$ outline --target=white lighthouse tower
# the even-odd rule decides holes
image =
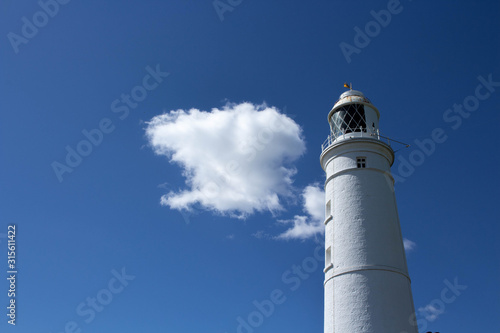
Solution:
[[[328,115],[331,133],[323,145],[320,159],[322,167],[326,172],[325,195],[326,208],[325,231],[325,249],[326,253],[324,290],[325,294],[324,333],[417,333],[411,289],[393,186],[394,181],[390,173],[390,168],[394,161],[394,153],[389,144],[382,141],[379,134],[379,111],[360,91],[350,90],[342,94]]]

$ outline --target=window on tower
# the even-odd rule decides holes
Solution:
[[[325,252],[325,267],[327,267],[332,264],[331,257],[331,247],[328,247]]]
[[[364,157],[357,157],[357,168],[366,168],[366,158]]]

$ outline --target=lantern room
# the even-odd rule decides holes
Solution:
[[[367,137],[378,138],[379,132],[378,123],[380,115],[378,109],[372,105],[369,99],[365,97],[362,92],[354,90],[348,90],[342,94],[328,115],[328,120],[331,130],[331,134],[329,138],[330,143],[341,140],[358,137]]]

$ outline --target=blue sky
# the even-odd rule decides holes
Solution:
[[[146,331],[231,333],[252,322],[255,327],[241,328],[239,332],[322,332],[323,323],[323,264],[313,255],[322,238],[314,212],[316,189],[325,179],[319,163],[321,144],[329,134],[326,116],[348,81],[370,98],[381,114],[380,128],[387,136],[412,145],[397,152],[393,173],[401,178],[395,188],[403,235],[409,242],[407,256],[415,305],[421,330],[448,332],[496,331],[500,306],[498,224],[498,155],[496,127],[500,121],[499,2],[456,1],[452,4],[432,1],[249,1],[211,1],[59,1],[0,1],[1,56],[0,181],[0,245],[6,254],[8,224],[17,225],[17,332],[123,332]],[[202,184],[235,156],[238,142],[261,135],[253,154],[247,151],[247,169],[255,178],[236,177],[243,185],[233,185],[231,195],[195,196],[196,184]],[[14,330],[7,322],[7,280],[0,284],[4,313],[0,328]],[[68,149],[83,151],[86,155],[67,164]],[[278,116],[286,126],[261,132]],[[153,127],[172,124],[174,137],[162,137],[162,127]],[[293,237],[282,237],[302,220],[303,226]],[[185,202],[168,200],[183,192],[189,192]],[[449,284],[461,286],[452,294],[442,294]],[[199,129],[180,125],[180,115]],[[248,186],[263,181],[265,193]],[[199,154],[206,154],[207,164],[199,165]],[[7,255],[1,258],[7,276]],[[235,110],[246,107],[245,117]]]

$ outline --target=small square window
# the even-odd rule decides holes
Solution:
[[[364,157],[357,157],[357,168],[366,168],[366,158]]]

